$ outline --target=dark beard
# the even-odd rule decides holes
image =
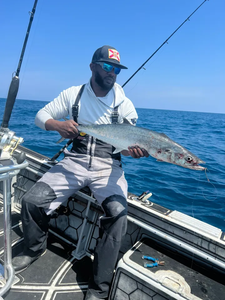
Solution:
[[[115,81],[116,80],[111,81],[113,82],[111,83],[104,82],[104,81],[98,72],[96,70],[95,75],[95,82],[104,90],[108,91],[113,88]]]

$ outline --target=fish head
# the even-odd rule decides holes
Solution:
[[[175,156],[174,163],[183,167],[186,168],[194,170],[204,170],[207,169],[199,164],[205,164],[205,162],[190,152],[189,151],[185,151],[182,153],[175,153]]]
[[[169,148],[159,149],[157,151],[157,156],[154,157],[156,157],[158,161],[162,161],[170,163],[181,166],[185,168],[191,169],[194,170],[205,170],[206,168],[200,165],[205,163],[204,161],[200,159],[189,151],[183,148],[174,150]]]

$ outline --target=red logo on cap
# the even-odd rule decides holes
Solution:
[[[120,61],[120,56],[118,51],[114,49],[108,49],[108,52],[109,58],[114,59],[116,59],[119,63]]]

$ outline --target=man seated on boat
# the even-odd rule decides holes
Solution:
[[[113,154],[114,147],[87,135],[79,134],[76,125],[81,124],[101,124],[122,123],[125,118],[131,124],[135,125],[138,116],[132,103],[125,95],[121,86],[116,83],[116,79],[121,69],[128,69],[120,63],[120,54],[114,47],[104,46],[95,51],[90,66],[92,76],[89,82],[83,86],[74,86],[64,91],[56,98],[37,113],[35,121],[36,125],[45,130],[58,131],[63,138],[73,139],[73,145],[70,151],[65,149],[64,159],[50,169],[23,197],[21,213],[23,227],[25,248],[23,254],[14,258],[13,263],[14,268],[17,273],[25,269],[40,256],[45,252],[47,242],[48,222],[53,211],[73,194],[87,185],[103,209],[105,214],[100,220],[100,226],[103,233],[95,249],[93,265],[93,276],[90,280],[85,300],[94,300],[107,298],[122,239],[126,232],[127,224],[127,183],[121,165],[121,153]],[[138,147],[122,151],[123,155],[138,158],[148,156],[147,151]],[[58,121],[69,116],[71,120]]]

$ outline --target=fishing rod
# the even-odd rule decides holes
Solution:
[[[171,37],[184,25],[197,10],[207,1],[210,1],[208,0],[204,0],[191,14],[187,17],[167,39],[160,45],[146,61],[136,70],[133,74],[122,86],[123,87],[138,73],[151,58],[162,48],[164,44],[166,44]],[[53,162],[54,162],[64,150],[66,148],[74,141],[71,138],[53,157],[48,161]]]
[[[10,119],[13,108],[15,102],[19,87],[19,75],[26,47],[30,31],[34,16],[38,0],[35,0],[32,11],[30,13],[30,18],[26,34],[21,53],[18,65],[17,70],[11,81],[11,83],[9,89],[6,103],[5,108],[3,119],[1,126],[3,128],[8,128],[8,124]]]
[[[204,0],[189,16],[184,20],[186,21],[183,21],[171,35],[160,45],[146,61],[140,66],[122,86],[123,87],[138,73],[151,58],[160,50],[177,31],[184,25],[197,10],[207,1],[210,1],[208,0]]]

